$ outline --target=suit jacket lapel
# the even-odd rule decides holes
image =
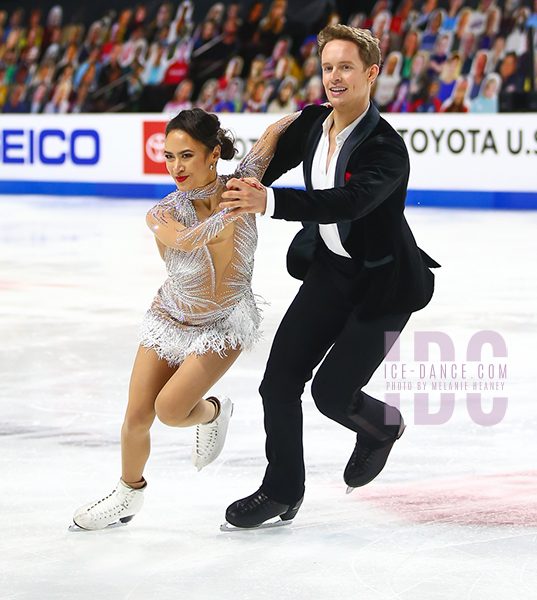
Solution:
[[[311,174],[314,155],[322,133],[322,124],[327,117],[327,114],[323,114],[314,123],[311,129],[306,142],[307,153],[303,162],[304,179],[306,190],[311,191],[313,188]]]
[[[368,113],[352,132],[345,142],[340,152],[336,166],[334,187],[342,187],[346,184],[345,175],[348,162],[351,155],[358,146],[369,136],[376,126],[380,118],[379,110],[370,102]],[[338,223],[338,230],[343,243],[350,232],[351,222]]]
[[[375,106],[371,103],[367,114],[350,135],[345,142],[340,152],[336,166],[335,177],[335,187],[343,187],[345,184],[345,174],[348,161],[352,153],[371,133],[379,122],[380,116],[379,112]]]

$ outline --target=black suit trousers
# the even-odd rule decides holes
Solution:
[[[401,331],[410,317],[410,313],[359,320],[353,313],[352,295],[353,279],[353,260],[333,254],[321,241],[318,246],[314,260],[298,293],[286,313],[275,335],[264,377],[259,390],[263,400],[265,417],[267,469],[261,488],[272,500],[287,504],[295,503],[304,493],[305,471],[303,455],[303,424],[301,398],[306,382],[311,379],[313,370],[321,363],[313,381],[311,391],[317,407],[325,415],[349,429],[358,433],[358,427],[349,417],[349,410],[356,400],[378,402],[361,391],[383,360],[389,348],[385,348],[385,331]]]

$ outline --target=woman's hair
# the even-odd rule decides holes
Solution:
[[[212,151],[218,144],[221,148],[221,157],[225,160],[231,160],[237,151],[234,146],[235,141],[233,136],[229,131],[221,128],[219,119],[216,115],[208,113],[199,108],[195,108],[187,110],[183,110],[167,124],[165,132],[166,137],[171,132],[177,130],[184,131],[196,140],[202,143],[207,147],[208,151]]]

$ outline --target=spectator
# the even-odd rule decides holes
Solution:
[[[56,64],[58,60],[60,53],[60,45],[61,27],[54,27],[51,32],[50,43],[43,56],[41,63],[45,62],[52,65]]]
[[[78,89],[76,95],[75,99],[70,108],[70,112],[74,114],[91,112],[92,108],[92,104],[91,100],[89,96],[89,84],[83,82]]]
[[[201,108],[207,112],[212,112],[216,103],[218,87],[218,81],[215,79],[209,79],[205,83],[201,89],[198,99],[196,103],[196,107]]]
[[[414,102],[411,108],[411,112],[424,113],[435,113],[440,111],[442,104],[437,96],[439,89],[439,82],[435,79],[429,79],[424,87],[425,92],[421,98]]]
[[[193,49],[194,52],[198,51],[203,48],[211,42],[218,34],[215,22],[211,20],[206,20],[201,26],[197,35],[195,33],[193,40],[194,40]]]
[[[499,73],[500,67],[504,57],[505,57],[505,37],[499,36],[495,39],[492,50],[489,54],[488,66],[488,72],[493,71]]]
[[[391,19],[391,12],[388,10],[380,10],[377,14],[373,22],[371,30],[372,34],[379,39],[381,39],[383,34],[387,33],[390,29]]]
[[[289,114],[295,112],[297,109],[297,103],[294,97],[294,95],[297,89],[297,82],[295,78],[291,76],[287,76],[281,83],[278,89],[276,98],[269,103],[267,109],[267,113],[282,113]]]
[[[431,52],[435,48],[440,29],[442,24],[444,11],[441,9],[436,9],[430,16],[427,28],[422,37],[420,48],[421,50]]]
[[[470,32],[469,28],[472,16],[472,10],[466,7],[461,9],[458,16],[455,32],[453,39],[452,48],[453,51],[459,51],[463,37]]]
[[[482,49],[488,50],[492,50],[499,29],[501,18],[501,10],[494,5],[489,11],[484,32],[480,40],[479,44]]]
[[[406,35],[403,45],[402,54],[403,61],[401,69],[401,77],[407,80],[410,76],[410,69],[412,61],[418,50],[419,46],[419,34],[417,30],[410,30]]]
[[[175,115],[184,110],[188,110],[192,108],[192,103],[190,99],[194,88],[192,80],[188,79],[184,79],[176,88],[173,98],[164,106],[163,113],[167,113],[169,115]]]
[[[70,82],[65,82],[65,81],[58,85],[57,85],[52,98],[44,107],[43,112],[49,114],[66,114],[69,110],[69,101],[68,99],[71,92],[71,87]]]
[[[518,64],[516,55],[514,52],[510,52],[505,55],[500,67],[500,74],[502,82],[500,93],[511,92],[516,92],[523,91],[522,80],[517,71]]]
[[[170,26],[168,40],[168,44],[173,44],[189,35],[192,31],[193,27],[192,19],[194,6],[190,0],[186,0],[181,2],[177,10],[176,17]]]
[[[263,78],[267,84],[268,101],[272,101],[276,97],[280,85],[283,80],[290,75],[291,67],[291,60],[289,56],[284,56],[278,60],[273,77],[269,79]]]
[[[102,46],[101,41],[101,26],[99,22],[94,22],[90,28],[87,35],[85,40],[80,49],[78,54],[77,59],[80,64],[84,63],[89,57],[94,50],[98,49],[100,50]]]
[[[129,9],[122,10],[116,23],[112,26],[110,34],[110,39],[112,43],[121,43],[129,37],[131,37],[127,35],[128,27],[132,17],[132,11],[133,10]]]
[[[479,4],[477,8],[473,13],[470,25],[470,30],[476,37],[480,37],[484,32],[486,28],[487,20],[489,12],[494,4],[496,0],[480,0]]]
[[[130,112],[139,112],[139,104],[143,89],[143,83],[141,78],[144,68],[142,64],[136,61],[131,64],[130,71],[127,81],[126,87],[127,99],[127,105],[126,109]]]
[[[506,39],[505,49],[506,53],[514,52],[518,56],[519,56],[525,53],[527,49],[527,39],[526,22],[530,15],[531,14],[529,8],[524,6],[519,8],[514,14],[515,18],[515,22],[514,25]]]
[[[321,104],[326,100],[325,97],[324,88],[321,77],[318,75],[313,75],[308,82],[305,91],[305,96],[298,101],[298,109],[301,110],[306,106],[311,105],[317,105]]]
[[[489,73],[485,78],[481,86],[479,94],[471,103],[470,111],[474,113],[498,113],[498,94],[501,83],[501,77],[496,73]]]
[[[438,79],[442,70],[444,63],[446,62],[451,43],[451,37],[447,34],[442,34],[437,39],[433,54],[430,56],[427,71],[427,77],[429,78]]]
[[[239,29],[238,36],[240,53],[244,60],[246,70],[249,70],[252,61],[259,52],[257,41],[258,37],[257,33],[261,20],[263,8],[263,2],[254,1],[249,8],[247,17]]]
[[[267,107],[266,100],[266,95],[267,89],[266,84],[264,80],[259,80],[254,86],[253,91],[250,98],[246,102],[243,106],[242,112],[246,112],[261,113],[266,112]]]
[[[246,19],[239,28],[239,35],[238,35],[242,50],[244,51],[252,41],[254,36],[258,29],[261,20],[263,8],[263,2],[254,1],[248,10],[248,15]]]
[[[8,100],[4,105],[2,111],[4,113],[29,113],[29,106],[25,99],[25,95],[26,89],[23,84],[15,84],[12,89],[10,96]]]
[[[6,77],[6,71],[4,67],[0,66],[0,110],[4,105],[8,96],[9,88],[9,84]]]
[[[269,9],[267,16],[261,20],[258,30],[254,36],[254,40],[258,47],[258,51],[266,56],[270,55],[278,38],[284,34],[285,30],[287,4],[287,0],[273,0]]]
[[[245,92],[247,97],[249,98],[252,96],[253,90],[255,86],[258,82],[263,81],[263,74],[265,66],[265,57],[261,55],[257,55],[253,61],[250,68],[250,73],[248,79],[246,83],[246,88]]]
[[[228,87],[230,82],[241,75],[244,63],[244,62],[241,56],[233,56],[229,61],[226,67],[224,74],[218,81],[218,85],[219,89],[218,94],[218,98],[222,99],[226,90]]]
[[[77,59],[77,47],[75,43],[70,43],[65,50],[62,59],[58,62],[57,67],[57,71],[60,75],[64,68],[69,65],[75,72],[79,66]]]
[[[119,60],[119,64],[124,68],[128,67],[133,61],[141,57],[144,62],[147,51],[148,44],[146,39],[143,36],[144,31],[142,26],[138,26],[134,30],[132,35],[127,42],[123,44],[122,51]]]
[[[181,42],[176,46],[176,50],[163,78],[162,83],[166,85],[172,84],[176,85],[182,82],[187,77],[189,70],[189,64],[191,49],[190,42]]]
[[[474,100],[478,95],[485,78],[488,59],[488,54],[486,50],[479,50],[475,55],[471,70],[472,82],[468,96],[470,100]]]
[[[464,0],[449,0],[449,5],[448,10],[445,16],[444,16],[441,28],[441,33],[446,32],[454,32],[457,24],[458,11],[464,3]]]
[[[79,86],[82,80],[88,72],[92,73],[90,78],[89,74],[86,82],[90,84],[90,89],[92,92],[96,85],[100,72],[101,67],[100,56],[100,49],[96,46],[91,52],[87,60],[82,63],[76,72],[74,79],[75,88]]]
[[[163,81],[169,65],[167,58],[168,47],[165,45],[161,45],[153,44],[150,50],[149,56],[142,74],[142,80],[145,85],[158,85]]]
[[[47,85],[42,83],[38,85],[35,89],[31,98],[30,108],[29,112],[33,114],[41,113],[45,104],[49,89]]]
[[[418,29],[425,30],[429,22],[429,19],[433,14],[437,7],[437,0],[425,0],[425,3],[422,8],[420,13],[417,18],[414,24]]]
[[[464,75],[468,75],[471,69],[475,51],[475,43],[476,39],[474,33],[467,33],[463,38],[460,45],[459,51],[462,56],[463,62],[462,61],[461,74]]]
[[[288,57],[291,47],[291,38],[287,36],[284,36],[277,41],[274,47],[271,55],[265,62],[265,69],[262,77],[269,79],[273,77],[276,69],[276,66],[279,60],[284,57]]]
[[[155,19],[151,22],[147,28],[147,39],[150,44],[158,40],[163,29],[166,29],[169,35],[169,27],[171,22],[172,10],[172,4],[169,2],[163,2],[159,8]],[[142,31],[145,29],[141,27]],[[140,28],[138,25],[137,29]]]
[[[401,53],[394,51],[388,55],[381,71],[375,82],[374,93],[372,93],[372,97],[379,110],[386,110],[395,98],[396,92],[401,80],[400,71],[403,60]]]
[[[455,84],[460,75],[462,60],[460,54],[457,52],[452,52],[444,65],[440,75],[440,87],[437,96],[442,103],[452,95]]]
[[[400,3],[398,11],[393,17],[390,24],[390,29],[393,33],[401,38],[404,32],[407,31],[406,27],[407,23],[410,13],[414,6],[413,0],[404,0]]]
[[[409,100],[409,89],[410,85],[409,81],[403,80],[400,85],[396,93],[396,97],[394,101],[388,108],[388,112],[392,112],[400,113],[411,112],[411,104]]]
[[[298,98],[299,104],[306,96],[306,90],[309,83],[312,78],[319,75],[320,71],[320,62],[318,56],[312,55],[306,59],[303,65],[301,74],[300,83],[300,87],[298,91]]]
[[[467,77],[461,76],[456,82],[452,96],[442,104],[441,112],[450,112],[465,113],[469,111],[469,107],[466,101],[466,97],[469,84]]]
[[[244,81],[239,77],[234,77],[229,83],[227,87],[224,91],[224,97],[215,107],[215,112],[224,112],[231,113],[240,112],[242,105],[242,95],[244,87]]]

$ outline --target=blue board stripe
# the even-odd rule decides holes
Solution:
[[[128,198],[161,199],[176,188],[171,184],[129,183],[84,182],[0,181],[0,194],[39,194],[65,196],[95,196],[115,198]],[[499,192],[477,191],[421,190],[409,190],[407,198],[407,205],[415,205],[436,207],[533,210],[537,209],[537,192]]]

